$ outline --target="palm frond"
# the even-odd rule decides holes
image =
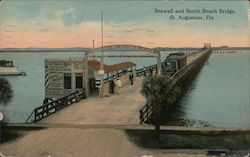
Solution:
[[[12,87],[8,80],[4,78],[0,78],[0,105],[3,105],[4,106],[11,102],[11,101],[13,97],[13,92]]]

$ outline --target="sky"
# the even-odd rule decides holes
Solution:
[[[249,46],[249,28],[248,17],[250,14],[248,1],[176,1],[107,1],[65,0],[2,0],[0,3],[0,48],[53,48],[76,47],[92,47],[94,39],[94,47],[101,47],[101,13],[103,10],[103,17],[104,21],[103,25],[104,35],[103,41],[104,45],[125,44],[139,45],[151,48],[156,47],[202,47],[204,43],[210,43],[214,46]],[[167,14],[155,13],[155,9],[162,10],[167,10],[172,9],[177,10],[188,9],[192,10],[199,9],[212,9],[210,10],[228,9],[235,10],[234,14],[212,14],[183,13]],[[180,16],[204,16],[209,15],[213,16],[215,20],[170,20],[169,15],[173,15],[177,18]]]

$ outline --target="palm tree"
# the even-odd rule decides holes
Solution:
[[[12,100],[13,96],[13,92],[12,87],[8,80],[4,78],[0,78],[0,105],[1,105],[5,106],[6,105]],[[2,140],[1,139],[1,133],[2,135],[1,128],[1,120],[0,123],[0,144]]]
[[[12,99],[13,97],[13,92],[12,87],[8,80],[4,78],[0,78],[0,105],[6,106]]]
[[[159,141],[160,133],[160,116],[161,104],[166,100],[167,94],[166,89],[167,91],[168,85],[168,81],[166,77],[158,75],[153,75],[155,76],[149,76],[144,78],[142,85],[142,94],[147,98],[147,102],[153,105],[154,107],[154,111],[156,114],[156,120],[155,125],[156,137]]]

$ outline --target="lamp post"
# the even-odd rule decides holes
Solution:
[[[100,69],[98,73],[99,73],[100,81],[100,90],[99,97],[104,97],[104,73],[103,58],[103,10],[101,13],[101,36],[102,40],[101,38],[102,43],[102,47],[101,52],[102,50],[101,60]]]
[[[102,50],[101,63],[101,70],[103,70],[103,10],[101,13],[101,33],[102,37],[101,35],[102,41]]]

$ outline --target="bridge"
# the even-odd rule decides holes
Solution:
[[[102,57],[109,58],[154,58],[157,56],[151,55],[126,55],[120,54],[122,55],[105,55]],[[99,55],[91,55],[90,58],[100,58],[103,56]]]
[[[136,125],[146,122],[153,112],[153,106],[148,104],[147,103],[145,98],[141,94],[141,85],[145,74],[149,75],[153,69],[153,74],[158,73],[155,71],[159,70],[157,65],[153,65],[142,69],[138,69],[135,73],[135,83],[133,86],[127,85],[124,86],[120,89],[119,94],[112,94],[107,97],[103,98],[98,98],[95,96],[91,96],[86,99],[81,100],[84,96],[84,91],[77,91],[69,95],[59,99],[47,103],[39,107],[35,108],[31,115],[27,120],[27,122],[34,122],[50,124],[76,124],[74,125],[83,124],[91,124],[98,125],[102,124],[123,125]],[[167,93],[177,82],[186,77],[190,71],[197,67],[198,63],[204,62],[204,59],[208,57],[210,50],[203,50],[196,53],[190,54],[187,59],[187,65],[175,73],[169,80],[169,89],[167,89]],[[117,77],[120,77],[120,74],[117,74]],[[133,47],[138,50],[140,48]]]

